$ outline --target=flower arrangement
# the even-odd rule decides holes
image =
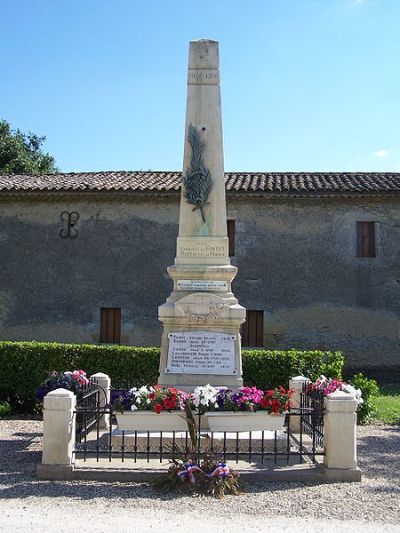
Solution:
[[[242,387],[235,391],[225,388],[216,388],[209,385],[196,387],[193,393],[189,394],[173,387],[162,387],[158,385],[141,387],[115,391],[112,395],[111,400],[114,410],[121,413],[125,411],[152,411],[156,413],[176,411],[184,411],[187,404],[195,411],[201,413],[212,411],[250,412],[265,411],[271,414],[283,414],[291,405],[291,400],[294,390],[281,387],[264,391],[255,387]]]
[[[60,372],[53,370],[36,391],[36,396],[40,401],[51,391],[61,388],[71,391],[78,395],[84,391],[89,384],[89,380],[86,375],[85,371],[79,369],[79,370]]]
[[[156,385],[152,386],[144,386],[139,389],[135,387],[127,391],[118,391],[118,394],[112,398],[112,405],[116,411],[122,413],[125,411],[151,411],[158,413],[165,411],[171,412],[176,410],[181,411],[185,410],[185,403],[190,396],[184,392],[173,387],[163,387]]]
[[[343,391],[353,396],[357,403],[357,407],[363,403],[362,393],[360,389],[356,389],[352,384],[335,379],[328,378],[322,375],[315,382],[308,385],[306,389],[307,394],[312,396],[314,392],[315,393],[321,393],[325,396],[337,390]]]
[[[271,414],[282,414],[287,411],[291,404],[291,398],[294,392],[292,389],[286,389],[282,386],[277,388],[264,391],[255,387],[241,387],[235,392],[226,388],[217,389],[207,384],[205,387],[197,387],[191,396],[193,406],[201,412],[212,411],[251,412],[262,411],[266,411]]]
[[[179,492],[193,494],[205,494],[216,498],[221,499],[227,494],[236,495],[241,495],[244,491],[238,472],[225,463],[218,457],[210,451],[210,446],[209,439],[206,435],[205,440],[206,450],[202,458],[195,457],[194,452],[180,450],[176,445],[175,454],[180,456],[170,460],[170,468],[152,483],[155,487],[164,491],[178,490]]]

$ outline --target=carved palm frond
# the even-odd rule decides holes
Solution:
[[[204,210],[203,209],[207,202],[211,188],[212,182],[209,170],[204,166],[203,155],[204,149],[206,144],[201,138],[199,130],[190,123],[188,131],[188,141],[192,148],[191,167],[184,172],[183,179],[183,183],[185,187],[185,197],[187,202],[195,206],[194,209],[200,209],[203,222],[205,222]]]

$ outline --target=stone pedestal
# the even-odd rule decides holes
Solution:
[[[326,414],[324,424],[325,450],[324,465],[330,469],[357,469],[357,460],[356,445],[357,403],[354,397],[346,392],[338,390],[327,395],[325,399]]]
[[[303,376],[296,376],[289,380],[289,388],[294,390],[294,394],[291,401],[294,409],[299,409],[301,406],[301,396],[303,389],[304,385],[311,383],[311,380]],[[300,432],[301,420],[301,416],[291,416],[291,432]]]
[[[75,442],[75,427],[76,419],[74,412],[76,405],[76,397],[72,392],[64,389],[57,389],[50,392],[44,397],[43,414],[43,445],[42,464],[47,465],[71,465],[72,461],[72,453]]]
[[[217,42],[208,40],[190,42],[184,161],[180,209],[179,231],[175,264],[167,269],[173,281],[173,291],[165,303],[159,307],[159,319],[163,324],[163,331],[159,383],[163,385],[173,385],[188,389],[208,383],[218,386],[240,387],[243,383],[242,378],[240,325],[245,321],[245,309],[239,305],[231,289],[231,283],[238,269],[230,264],[227,233],[219,72],[219,51]]]
[[[90,379],[94,382],[97,383],[100,389],[99,400],[99,406],[100,410],[105,410],[106,406],[110,404],[110,397],[111,381],[109,376],[103,373],[99,372],[92,375]],[[99,419],[99,429],[109,429],[110,423],[110,414],[103,414]]]

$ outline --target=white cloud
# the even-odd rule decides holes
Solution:
[[[386,149],[380,149],[382,150],[375,151],[372,155],[377,158],[384,158],[388,157],[389,153],[390,152]]]

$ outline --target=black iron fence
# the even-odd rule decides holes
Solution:
[[[323,395],[309,394],[304,388],[300,398],[300,407],[291,408],[286,415],[283,429],[275,431],[230,431],[214,432],[204,429],[205,421],[201,414],[198,418],[196,437],[196,453],[202,455],[211,453],[224,462],[231,461],[236,462],[286,464],[302,463],[306,461],[315,463],[317,456],[324,455],[324,438],[323,434],[324,412]],[[160,462],[190,453],[194,445],[188,431],[119,431],[115,414],[109,405],[102,406],[101,397],[103,391],[94,382],[78,401],[75,413],[76,417],[76,443],[73,453],[75,460],[95,460],[120,461],[124,464],[141,461],[155,461]]]
[[[75,413],[76,419],[76,443],[80,444],[87,441],[88,436],[93,430],[99,433],[99,423],[103,414],[101,412],[101,394],[103,391],[95,381],[91,381],[89,385],[81,392],[77,399],[77,404]]]

